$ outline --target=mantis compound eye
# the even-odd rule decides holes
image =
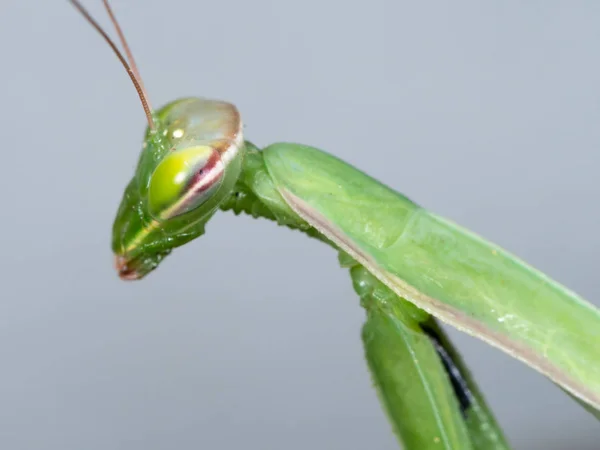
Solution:
[[[148,190],[148,205],[150,214],[158,219],[165,220],[192,211],[209,199],[222,183],[224,172],[224,165],[219,153],[213,148],[209,146],[196,146],[175,150],[169,154],[159,163],[151,177]]]

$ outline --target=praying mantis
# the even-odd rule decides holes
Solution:
[[[260,149],[244,137],[242,115],[232,103],[206,98],[182,98],[153,110],[127,42],[107,0],[102,0],[119,36],[125,55],[77,0],[69,0],[109,44],[129,74],[142,103],[148,124],[136,171],[126,187],[113,224],[112,243],[117,273],[123,280],[140,280],[153,271],[173,250],[205,234],[205,225],[219,210],[265,218],[302,233],[331,247],[338,255],[340,265],[347,270],[367,317],[362,332],[366,360],[378,397],[402,448],[409,450],[448,449],[510,449],[510,445],[464,362],[440,326],[442,321],[501,350],[548,377],[595,416],[600,417],[600,311],[584,299],[500,247],[434,213],[340,159],[315,147],[293,143],[276,143]]]

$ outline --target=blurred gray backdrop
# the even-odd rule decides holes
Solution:
[[[109,243],[113,215],[138,157],[145,120],[134,90],[120,64],[103,41],[66,1],[31,2],[3,0],[0,9],[2,173],[0,344],[0,446],[3,450],[314,449],[396,449],[396,444],[373,391],[363,358],[359,331],[364,318],[345,271],[338,268],[335,254],[324,246],[268,222],[219,213],[209,225],[205,237],[176,251],[144,282],[124,283],[114,273]],[[283,139],[317,146],[338,155],[432,210],[450,218],[509,249],[599,305],[600,195],[598,176],[600,137],[600,3],[594,1],[423,2],[392,0],[144,0],[112,0],[130,41],[154,106],[182,96],[206,96],[235,102],[244,116],[247,137],[262,146]],[[451,330],[516,449],[599,450],[600,425],[554,385],[524,365],[470,337]],[[88,7],[108,26],[100,0],[86,0]]]

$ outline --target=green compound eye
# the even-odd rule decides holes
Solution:
[[[223,180],[224,166],[219,153],[213,148],[209,146],[197,146],[173,151],[161,161],[155,170],[150,180],[148,195],[148,205],[150,213],[158,219],[168,219],[189,212],[204,203],[217,189]]]

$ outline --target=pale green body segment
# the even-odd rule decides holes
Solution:
[[[420,207],[405,197],[342,161],[315,148],[294,144],[275,144],[263,150],[265,164],[277,187],[292,209],[342,249],[347,252],[396,293],[428,312],[462,330],[504,350],[545,374],[566,390],[596,408],[600,408],[600,315],[598,310],[572,292],[500,248]]]
[[[407,450],[506,450],[510,448],[483,398],[458,355],[430,315],[398,296],[349,255],[340,250],[340,265],[349,269],[355,289],[367,314],[367,320],[363,330],[365,354],[379,397],[399,440]],[[220,207],[224,210],[232,210],[236,214],[244,213],[277,221],[281,225],[300,230],[333,246],[339,248],[293,211],[283,198],[265,164],[265,154],[247,142],[244,167],[233,193]]]

